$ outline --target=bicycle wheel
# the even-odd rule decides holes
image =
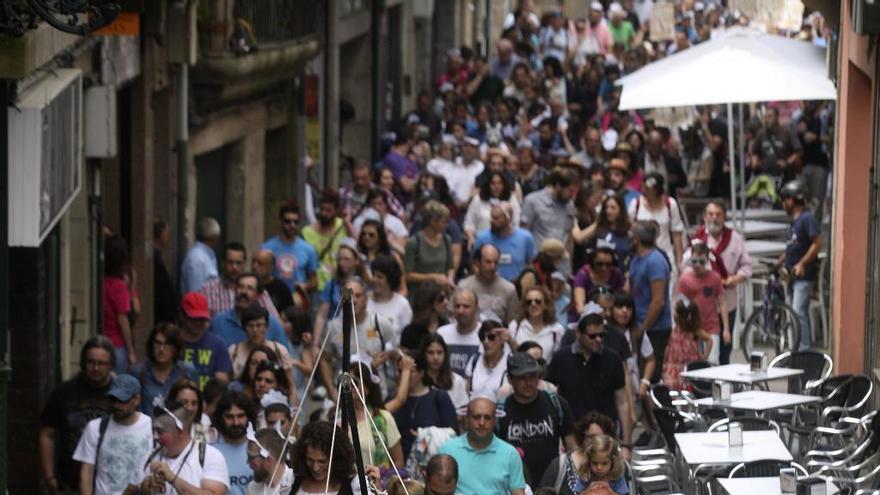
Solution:
[[[798,317],[792,308],[786,304],[779,303],[773,305],[765,314],[764,307],[755,310],[749,317],[743,329],[741,340],[741,348],[747,363],[752,352],[757,351],[766,353],[771,360],[776,356],[784,352],[796,350],[799,342],[800,328]]]

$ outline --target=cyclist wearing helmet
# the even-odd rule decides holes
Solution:
[[[810,295],[817,280],[818,266],[818,256],[822,246],[821,230],[820,225],[813,214],[805,205],[806,195],[806,188],[800,180],[791,180],[782,187],[780,194],[785,211],[792,219],[788,232],[786,250],[780,258],[780,263],[790,270],[792,275],[791,305],[799,317],[801,329],[799,350],[809,349],[811,341],[811,331],[809,313]]]

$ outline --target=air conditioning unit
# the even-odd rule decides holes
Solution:
[[[852,0],[852,17],[853,31],[860,35],[880,35],[880,0]]]
[[[70,205],[82,187],[83,142],[82,129],[82,72],[77,69],[59,69],[20,95],[14,106],[8,107],[8,141],[9,175],[8,179],[9,217],[9,246],[38,247]]]

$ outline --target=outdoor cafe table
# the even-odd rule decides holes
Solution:
[[[768,459],[774,459],[784,461],[792,461],[792,456],[776,432],[772,430],[764,431],[743,431],[743,446],[729,446],[728,439],[728,432],[707,432],[675,433],[675,439],[682,457],[687,464],[691,466],[702,464],[733,465],[745,462]]]
[[[746,478],[719,478],[718,481],[728,495],[782,495],[780,484],[779,477],[748,477]],[[832,495],[840,491],[833,483],[827,483],[827,494]]]
[[[711,367],[682,372],[681,377],[691,380],[714,381],[723,381],[746,385],[752,385],[756,383],[761,383],[774,380],[787,378],[803,374],[804,370],[780,367],[769,368],[762,371],[751,371],[750,365],[739,363]]]
[[[820,402],[821,398],[816,396],[782,393],[757,390],[751,390],[731,394],[730,401],[716,402],[710,397],[699,399],[695,401],[698,406],[711,407],[736,410],[749,411],[758,413],[783,408],[789,408],[809,404],[814,404]]]

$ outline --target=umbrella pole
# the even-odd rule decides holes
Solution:
[[[740,161],[739,165],[740,177],[740,183],[739,185],[741,204],[743,208],[743,214],[740,220],[740,232],[745,232],[746,190],[746,159],[747,159],[745,147],[744,124],[744,113],[745,105],[739,102],[739,109],[738,122],[739,130],[738,130],[739,144],[738,142]]]
[[[735,145],[733,140],[734,136],[733,126],[734,122],[733,116],[732,103],[727,103],[727,121],[729,157],[730,187],[731,209],[734,226],[737,220],[736,189],[736,180]]]

